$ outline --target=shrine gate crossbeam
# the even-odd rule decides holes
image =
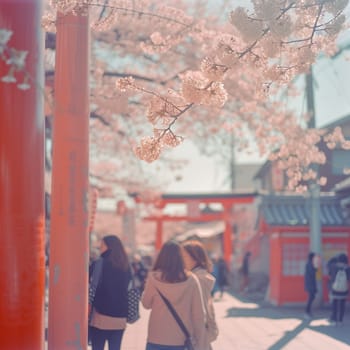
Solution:
[[[161,211],[155,215],[146,216],[142,219],[156,222],[156,234],[155,247],[157,251],[161,248],[163,241],[163,222],[168,221],[185,221],[192,222],[215,221],[224,221],[225,227],[223,238],[224,259],[229,264],[231,260],[232,250],[232,222],[232,212],[235,205],[244,204],[249,204],[253,203],[254,199],[258,194],[257,192],[244,192],[240,193],[209,193],[205,194],[201,193],[197,194],[163,194],[157,198],[149,199],[144,198],[135,192],[129,195],[135,199],[138,204],[151,204]],[[187,215],[174,215],[164,214],[163,209],[169,204],[181,204],[187,206]],[[211,212],[202,211],[199,206],[203,204],[207,206],[211,204],[221,204],[223,210]]]

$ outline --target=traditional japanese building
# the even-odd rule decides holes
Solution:
[[[310,210],[308,194],[302,195],[272,195],[262,195],[259,199],[259,206],[257,226],[257,235],[251,248],[255,248],[255,258],[260,260],[259,265],[262,271],[269,275],[269,288],[266,299],[277,305],[299,303],[305,302],[306,295],[304,289],[304,270],[310,248]],[[339,198],[332,194],[320,194],[320,213],[322,244],[322,266],[318,276],[323,282],[323,299],[327,300],[328,296],[327,285],[327,275],[326,262],[333,256],[340,253],[350,254],[350,228],[346,220]]]
[[[303,281],[304,268],[310,248],[310,210],[310,194],[298,195],[285,192],[288,180],[285,173],[278,167],[277,162],[266,161],[257,172],[254,178],[255,184],[258,189],[266,194],[259,197],[259,204],[257,231],[256,236],[247,244],[246,249],[253,250],[254,266],[260,269],[269,276],[270,283],[267,298],[272,302],[278,305],[282,304],[304,302],[306,297],[304,290]],[[327,178],[327,183],[320,188],[320,219],[322,250],[322,274],[323,286],[324,300],[329,296],[326,286],[327,272],[325,266],[328,259],[339,252],[350,253],[349,237],[350,199],[350,182],[344,170],[350,163],[350,152],[338,147],[330,150],[322,140],[319,145],[320,150],[324,152],[327,162],[318,166],[318,176]],[[327,132],[331,132],[335,127],[340,127],[346,140],[350,138],[350,116],[348,115],[323,127]]]

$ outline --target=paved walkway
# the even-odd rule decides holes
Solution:
[[[315,312],[315,319],[310,322],[303,321],[303,310],[299,308],[280,308],[269,306],[262,306],[225,293],[223,300],[217,300],[214,304],[220,331],[219,337],[213,344],[213,350],[276,350],[280,349],[293,350],[350,350],[350,310],[345,317],[345,321],[342,327],[329,326],[327,319],[330,310],[324,309]],[[145,350],[147,328],[148,312],[142,309],[141,319],[134,324],[128,326],[123,339],[122,350]]]

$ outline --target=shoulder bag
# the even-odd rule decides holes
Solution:
[[[128,308],[127,319],[127,323],[131,324],[137,321],[140,317],[139,307],[140,297],[140,290],[135,285],[135,277],[133,273],[132,273],[128,288]]]
[[[161,297],[179,326],[182,331],[186,337],[184,345],[185,345],[185,350],[195,350],[195,349],[192,343],[191,337],[186,327],[174,308],[168,299],[157,289],[158,292]]]

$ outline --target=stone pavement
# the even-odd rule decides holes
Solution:
[[[213,344],[213,350],[276,350],[280,349],[293,350],[350,350],[350,311],[348,310],[342,328],[329,325],[327,319],[330,311],[326,308],[315,311],[315,318],[311,321],[304,321],[303,316],[303,309],[295,307],[276,307],[268,305],[260,305],[226,293],[221,300],[216,300],[214,305],[220,332],[218,339]],[[123,339],[122,350],[145,350],[147,327],[148,311],[141,309],[141,319],[134,324],[128,326]]]

